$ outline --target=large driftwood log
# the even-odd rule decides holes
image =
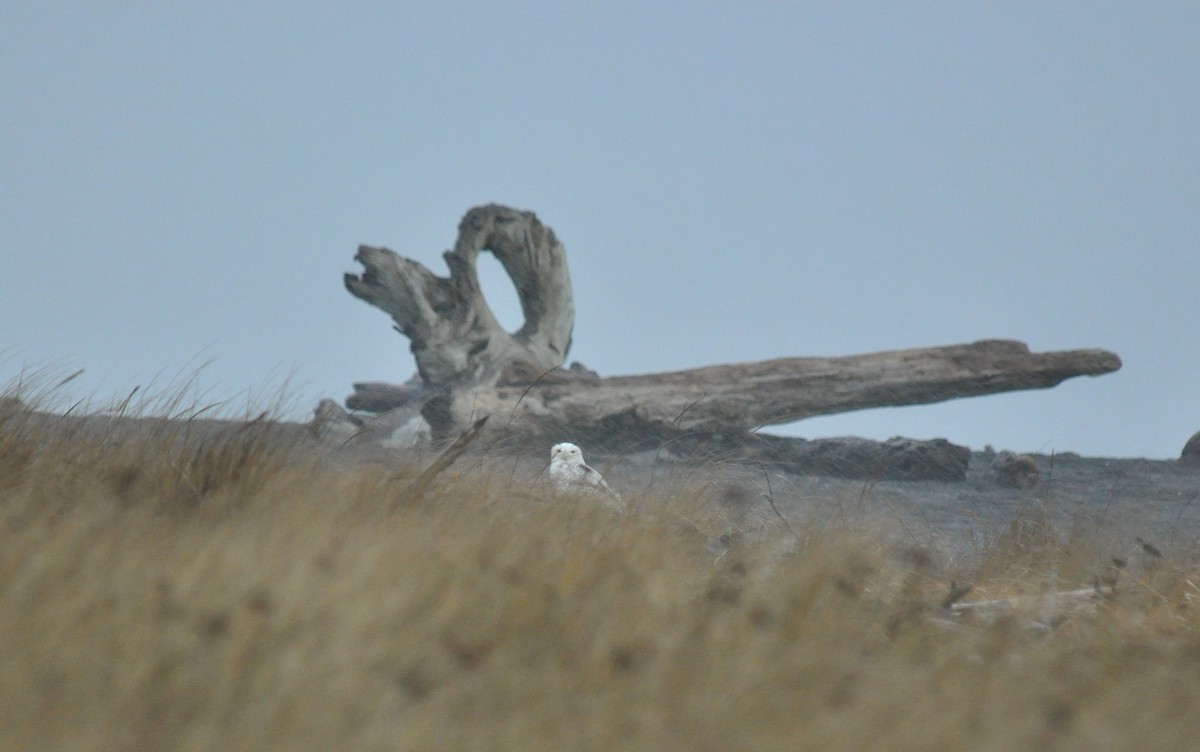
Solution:
[[[366,268],[362,275],[346,274],[343,281],[352,294],[392,315],[396,329],[408,338],[424,385],[441,389],[486,382],[507,364],[518,360],[545,371],[563,363],[569,350],[574,320],[573,296],[564,250],[551,229],[543,225],[534,214],[492,204],[469,210],[460,223],[456,246],[443,254],[451,276],[440,278],[419,263],[384,248],[361,245],[355,258]],[[500,326],[482,294],[476,267],[477,254],[487,249],[496,257],[515,284],[526,323],[512,335]]]
[[[1032,353],[1023,342],[987,340],[969,344],[824,358],[789,358],[646,375],[613,377],[581,382],[514,384],[448,395],[441,404],[429,405],[425,413],[436,436],[452,434],[459,426],[469,426],[474,416],[491,412],[514,422],[604,433],[639,433],[651,438],[691,431],[704,432],[753,431],[768,425],[794,422],[809,417],[883,406],[915,405],[1016,390],[1049,388],[1072,376],[1105,374],[1121,367],[1117,355],[1098,349]]]
[[[434,440],[456,437],[483,415],[496,415],[487,430],[568,437],[598,442],[619,441],[624,447],[680,439],[683,435],[751,433],[764,426],[797,421],[808,417],[876,407],[920,404],[1015,390],[1051,387],[1072,376],[1105,374],[1121,367],[1117,355],[1100,350],[1033,353],[1021,342],[994,340],[958,345],[826,358],[790,358],[645,375],[603,378],[582,368],[561,369],[570,346],[574,315],[570,280],[563,246],[533,213],[490,204],[466,212],[453,250],[444,254],[451,276],[439,278],[422,265],[382,248],[361,246],[355,258],[366,268],[362,275],[344,275],[349,292],[391,314],[398,330],[410,339],[421,380],[397,389],[377,384],[360,384],[347,405],[381,412],[395,407],[399,422],[428,421]],[[499,326],[482,294],[475,265],[480,251],[492,251],[516,285],[526,323],[512,335]]]

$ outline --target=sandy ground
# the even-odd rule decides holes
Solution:
[[[1076,454],[1032,455],[1041,472],[1041,481],[1029,488],[1019,489],[998,485],[992,470],[994,453],[973,452],[965,482],[905,481],[869,481],[787,474],[768,468],[728,465],[702,470],[664,461],[650,453],[629,458],[611,457],[588,458],[591,464],[606,473],[615,488],[634,489],[700,472],[722,473],[747,511],[742,524],[749,528],[778,518],[765,500],[769,493],[782,514],[798,524],[819,525],[828,522],[871,522],[893,527],[898,534],[921,544],[959,551],[975,548],[1009,529],[1015,520],[1048,520],[1060,536],[1075,532],[1110,537],[1116,556],[1141,537],[1166,552],[1174,548],[1192,549],[1200,536],[1200,468],[1171,461],[1082,457]]]

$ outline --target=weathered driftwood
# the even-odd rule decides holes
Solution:
[[[987,624],[993,623],[1000,619],[1017,619],[1017,623],[1029,629],[1041,632],[1050,631],[1074,617],[1089,616],[1096,613],[1100,604],[1113,599],[1116,594],[1115,589],[1098,584],[1094,587],[1065,591],[1053,590],[1041,595],[1030,595],[983,601],[953,603],[941,611],[938,618],[956,621],[966,619]]]
[[[353,384],[354,392],[346,398],[346,405],[349,409],[380,413],[406,406],[423,399],[427,396],[427,392],[418,379],[412,379],[404,384],[394,384],[383,382],[361,382]]]
[[[592,436],[645,443],[677,439],[684,434],[748,433],[767,425],[793,422],[808,417],[876,407],[920,404],[1015,390],[1051,387],[1072,376],[1105,374],[1121,367],[1117,355],[1100,350],[1031,353],[1024,343],[1000,340],[838,357],[789,358],[644,375],[602,378],[582,368],[563,369],[575,316],[564,247],[534,214],[496,205],[472,208],[462,220],[454,249],[444,254],[451,276],[440,278],[418,263],[381,248],[361,246],[356,257],[366,271],[344,276],[349,292],[391,314],[398,330],[410,339],[421,382],[397,387],[358,384],[348,406],[380,412],[400,408],[405,422],[419,415],[430,425],[434,440],[456,437],[482,415],[495,415],[488,432],[523,430],[566,437]],[[514,334],[502,330],[483,297],[474,264],[482,250],[492,251],[514,282],[526,319]]]
[[[870,480],[934,481],[959,482],[966,479],[971,455],[970,449],[942,439],[923,440],[895,437],[884,442],[854,437],[844,437],[810,440],[800,438],[731,432],[716,434],[685,432],[667,442],[672,455],[693,462],[704,462],[712,459],[765,463],[784,471],[799,474]],[[623,435],[615,441],[596,437],[588,442],[589,447],[617,450],[631,438]]]
[[[1037,611],[1046,616],[1051,617],[1058,614],[1060,610],[1092,606],[1099,601],[1112,595],[1111,588],[1108,592],[1098,586],[1064,591],[1052,591],[1042,594],[1026,595],[981,601],[965,602],[955,602],[948,607],[950,611],[956,614],[974,613],[979,614],[1003,612],[1018,610]]]
[[[384,248],[361,245],[355,258],[366,268],[362,275],[346,274],[343,281],[352,294],[392,315],[396,329],[408,338],[423,383],[441,388],[487,381],[509,362],[520,361],[544,370],[563,364],[569,349],[574,319],[572,291],[564,250],[551,229],[543,225],[534,214],[496,205],[486,205],[469,210],[461,222],[455,248],[442,254],[451,273],[448,278],[438,277],[419,263]],[[481,250],[492,252],[516,286],[526,323],[512,335],[501,327],[483,296],[475,264]]]
[[[1025,344],[1012,341],[988,340],[969,344],[824,358],[788,358],[742,364],[720,365],[684,371],[605,379],[593,389],[568,391],[552,385],[540,388],[538,396],[559,412],[576,414],[585,419],[611,414],[634,405],[644,418],[688,429],[738,428],[746,430],[817,416],[874,407],[921,404],[1006,391],[1051,387],[1072,376],[1106,374],[1121,365],[1116,355],[1100,350],[1031,353]]]
[[[453,433],[480,414],[491,413],[518,422],[601,427],[611,432],[624,429],[650,435],[694,431],[704,432],[747,431],[816,416],[875,407],[921,404],[1022,389],[1049,388],[1072,376],[1105,374],[1121,367],[1117,355],[1101,350],[1031,353],[1025,344],[1013,341],[988,340],[969,344],[824,358],[790,358],[638,376],[609,377],[589,382],[547,383],[543,380],[524,386],[482,388],[450,394],[424,413],[435,433]]]

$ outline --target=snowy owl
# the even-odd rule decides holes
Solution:
[[[577,445],[569,443],[560,443],[552,446],[549,475],[557,491],[564,494],[597,496],[601,497],[607,507],[616,512],[624,512],[625,507],[620,495],[611,489],[599,472],[584,463],[581,450]]]

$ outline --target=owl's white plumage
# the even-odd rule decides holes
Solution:
[[[598,471],[585,464],[581,450],[577,445],[569,443],[558,443],[551,448],[551,460],[549,468],[549,475],[557,491],[561,493],[577,495],[598,496],[614,511],[624,512],[624,504],[619,494],[612,490]]]

